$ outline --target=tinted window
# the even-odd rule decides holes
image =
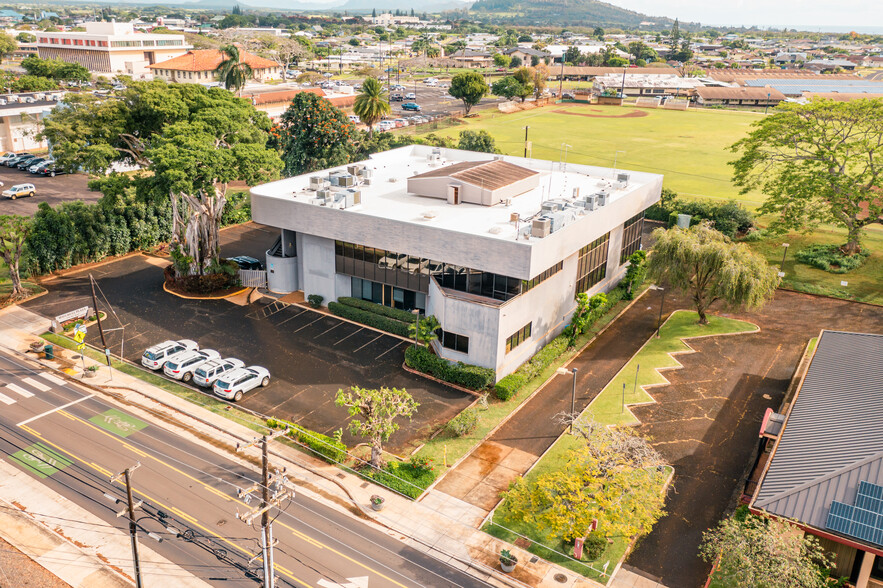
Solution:
[[[147,359],[151,361],[155,361],[157,359],[157,355],[152,352],[148,351],[145,351],[144,356]]]
[[[199,377],[206,377],[207,375],[206,371],[202,368],[200,368],[195,371],[195,375]]]
[[[174,370],[178,369],[178,364],[170,362],[169,361],[166,365],[170,370]]]

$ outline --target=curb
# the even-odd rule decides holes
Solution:
[[[183,299],[196,300],[219,300],[238,295],[250,289],[247,287],[237,291],[220,296],[190,296],[177,293],[168,289],[166,282],[163,282],[163,290],[167,293]]]

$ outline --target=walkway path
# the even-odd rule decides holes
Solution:
[[[556,415],[571,411],[572,375],[556,375],[492,435],[444,477],[435,488],[489,512],[499,501],[499,493],[507,489],[510,482],[527,471],[564,431],[565,427],[557,421]],[[576,392],[576,412],[582,411],[627,362],[655,330],[659,315],[660,296],[655,292],[649,291],[594,341],[573,359],[566,367],[578,369]],[[666,309],[676,308],[677,301],[667,296]]]

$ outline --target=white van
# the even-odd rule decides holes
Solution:
[[[430,86],[437,86],[438,84],[438,79],[434,78],[428,78],[424,80],[424,84]]]

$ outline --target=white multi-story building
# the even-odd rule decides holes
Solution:
[[[64,96],[65,92],[46,92],[7,94],[0,95],[0,152],[18,152],[30,150],[39,150],[47,147],[46,140],[39,138],[39,134],[43,129],[42,120],[60,103]]]
[[[192,47],[187,43],[183,35],[159,34],[136,32],[132,23],[100,22],[86,22],[86,32],[36,32],[37,40],[36,45],[39,57],[56,59],[81,64],[91,72],[114,74],[119,73],[138,76],[149,72],[147,66],[160,61],[164,61],[183,54]]]
[[[498,378],[510,373],[565,328],[575,307],[575,294],[610,290],[622,277],[630,254],[640,248],[644,210],[659,199],[663,180],[660,175],[423,146],[409,146],[373,155],[363,162],[265,184],[251,189],[253,220],[281,229],[280,240],[266,253],[270,290],[321,295],[327,302],[347,295],[438,317],[442,331],[435,348],[442,357],[495,369]]]

